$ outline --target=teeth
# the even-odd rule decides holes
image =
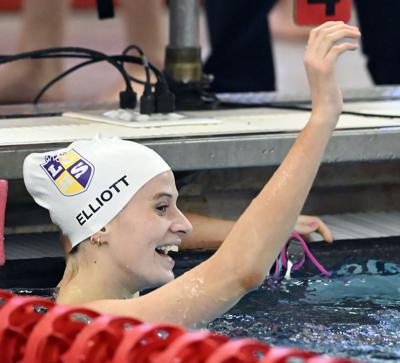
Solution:
[[[166,245],[157,247],[156,249],[162,251],[166,254],[171,251],[176,252],[180,251],[178,245],[170,244],[172,245]]]

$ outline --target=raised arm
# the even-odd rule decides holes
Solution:
[[[360,35],[358,29],[339,22],[329,22],[315,29],[311,32],[305,56],[305,64],[310,86],[313,108],[309,122],[301,133],[277,171],[239,219],[217,252],[209,259],[170,283],[140,298],[128,300],[106,300],[91,302],[88,306],[104,313],[119,314],[134,316],[145,321],[162,321],[189,326],[193,326],[208,322],[234,305],[242,296],[262,283],[273,262],[292,229],[301,210],[313,181],[332,132],[335,127],[342,108],[342,97],[335,78],[335,65],[337,57],[343,52],[357,48],[358,44],[346,42],[336,43],[346,38],[358,39]]]

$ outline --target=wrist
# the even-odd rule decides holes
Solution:
[[[329,113],[326,109],[321,111],[317,110],[313,110],[310,117],[309,124],[314,125],[322,129],[325,129],[330,131],[334,130],[336,126],[339,119],[340,113]]]

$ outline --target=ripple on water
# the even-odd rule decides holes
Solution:
[[[391,264],[389,272],[375,270],[370,261],[363,267],[354,266],[348,271],[344,266],[340,272],[329,279],[314,278],[306,279],[293,279],[279,283],[269,280],[258,290],[248,295],[228,313],[217,319],[209,325],[209,329],[234,337],[252,337],[273,345],[294,346],[304,349],[337,356],[347,356],[370,362],[400,362],[400,266]]]

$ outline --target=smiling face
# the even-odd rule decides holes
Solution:
[[[123,283],[132,283],[136,288],[140,289],[158,286],[171,281],[174,277],[172,270],[174,263],[173,259],[167,255],[168,250],[176,250],[180,244],[182,236],[191,231],[192,226],[176,206],[177,194],[174,177],[172,171],[167,171],[153,178],[140,189],[116,218],[108,224],[111,259],[122,272],[124,277],[128,281]]]

